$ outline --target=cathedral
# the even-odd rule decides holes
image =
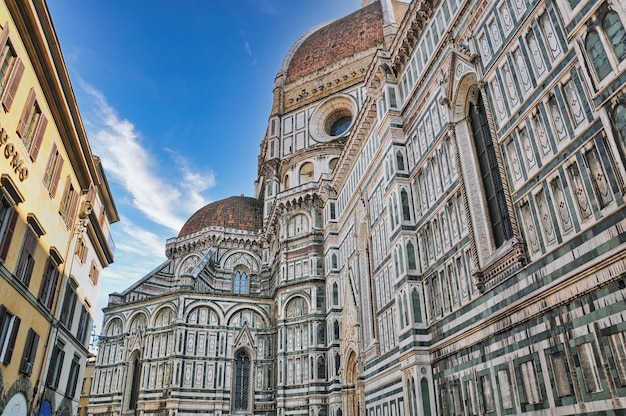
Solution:
[[[124,291],[108,296],[88,411],[89,415],[435,416],[486,415],[614,415],[626,413],[626,4],[624,0],[579,1],[575,0],[364,0],[359,11],[307,31],[289,50],[276,76],[272,108],[260,150],[254,196],[235,196],[209,204],[192,215],[176,236],[165,241],[166,261]]]

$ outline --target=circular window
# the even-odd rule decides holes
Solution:
[[[344,136],[349,132],[352,126],[357,109],[356,103],[353,97],[341,94],[336,96],[331,97],[319,105],[312,115],[310,122],[310,133],[314,140],[318,142],[328,142]]]
[[[339,136],[347,130],[351,124],[352,118],[350,115],[344,115],[334,121],[330,118],[328,122],[330,126],[327,130],[328,135],[334,137]]]

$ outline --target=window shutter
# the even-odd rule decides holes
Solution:
[[[5,44],[6,45],[8,38],[9,33],[9,29],[8,22],[5,22],[2,32],[0,34],[0,50],[4,49]]]
[[[57,369],[56,370],[56,376],[55,378],[53,387],[56,389],[58,387],[63,365],[65,351],[61,350],[60,353],[60,357],[58,362],[59,364]]]
[[[29,284],[34,264],[34,261],[28,261],[29,255],[34,258],[34,254],[36,243],[36,239],[33,232],[29,229],[26,230],[24,241],[21,252],[19,257],[17,271],[16,269],[16,274],[19,279],[24,279],[23,282],[27,287]]]
[[[69,200],[69,194],[71,187],[71,183],[69,175],[66,180],[63,192],[61,199],[61,203],[59,208],[59,212],[61,215],[65,223],[68,224],[68,212],[70,203]]]
[[[27,99],[26,104],[23,110],[21,118],[16,131],[20,138],[24,138],[24,134],[32,113],[34,109],[35,97],[35,93],[33,88],[31,88]]]
[[[21,320],[17,315],[14,318],[13,328],[10,337],[3,363],[8,365],[10,363],[15,344],[15,343]]]
[[[10,245],[14,231],[17,218],[17,213],[15,209],[12,209],[10,214],[5,232],[0,245],[0,260],[5,261],[7,256]]]
[[[2,103],[4,107],[6,112],[10,111],[18,86],[23,74],[24,70],[24,65],[19,57],[15,58],[15,64],[11,76],[9,80],[7,89],[5,91],[4,97]]]
[[[42,143],[44,133],[48,123],[47,119],[43,113],[42,113],[32,141],[30,152],[30,155],[33,161],[35,161],[37,157],[41,143]]]
[[[20,367],[20,372],[30,376],[32,373],[32,369],[37,348],[39,339],[39,335],[31,328],[29,330],[27,339]]]
[[[45,302],[46,291],[47,291],[49,279],[49,271],[51,260],[49,257],[46,262],[46,264],[44,268],[44,273],[39,293],[38,298],[40,301]]]
[[[0,328],[2,327],[6,318],[6,314],[7,310],[5,306],[4,305],[0,305]],[[1,344],[0,346],[1,348]]]
[[[55,297],[57,284],[58,284],[59,277],[59,273],[56,264],[53,263],[54,270],[53,273],[53,279],[51,283],[50,288],[49,294],[46,305],[50,311],[52,309]]]
[[[49,190],[50,190],[50,196],[54,198],[58,185],[61,173],[62,167],[64,162],[61,156],[59,155],[57,156],[58,160],[54,169],[52,180]]]
[[[68,218],[67,216],[66,222],[68,226],[72,226],[73,225],[76,212],[78,203],[78,194],[76,191],[70,190],[71,196],[70,194],[71,201],[70,199],[70,204],[68,212]]]

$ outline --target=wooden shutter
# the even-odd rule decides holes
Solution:
[[[16,210],[12,208],[9,216],[5,232],[2,237],[2,241],[0,244],[0,260],[5,261],[7,256],[10,245],[14,231],[17,218],[17,214]]]
[[[68,217],[66,221],[67,225],[71,227],[73,224],[77,208],[79,198],[78,193],[71,188],[70,189],[70,203],[68,211]]]
[[[53,386],[56,389],[58,387],[63,365],[65,351],[61,350],[59,356],[58,365],[56,369],[56,375]]]
[[[11,335],[10,336],[9,342],[5,356],[3,362],[5,364],[9,364],[11,360],[13,351],[14,349],[15,343],[21,320],[18,316],[14,316],[14,321]]]
[[[59,181],[63,164],[64,162],[59,153],[56,157],[58,158],[56,165],[54,169],[53,175],[49,190],[50,191],[50,195],[53,199],[55,196]]]
[[[43,278],[38,297],[39,300],[43,302],[45,301],[45,295],[46,289],[48,285],[49,273],[49,271],[51,260],[52,259],[48,258],[45,265]]]
[[[6,112],[10,111],[18,87],[24,71],[24,65],[19,57],[16,57],[14,67],[12,71],[11,76],[7,85],[2,102]]]
[[[8,39],[9,33],[9,27],[8,22],[5,22],[2,32],[0,34],[0,51],[3,50],[6,45]]]
[[[23,139],[28,124],[32,114],[34,110],[34,104],[36,99],[34,90],[35,89],[31,88],[27,99],[26,104],[23,110],[21,118],[16,131],[19,137]]]
[[[30,151],[31,160],[35,161],[37,157],[41,143],[42,143],[43,137],[48,123],[47,119],[43,113],[41,113],[39,121],[35,131],[33,135]]]
[[[37,348],[39,340],[39,335],[30,327],[28,334],[19,371],[29,376],[32,374],[32,369]]]
[[[33,232],[29,229],[26,230],[24,241],[18,262],[18,267],[16,273],[18,279],[25,279],[21,281],[27,286],[29,285],[33,267],[33,262],[28,262],[29,255],[34,258],[34,254],[36,243],[36,239]]]

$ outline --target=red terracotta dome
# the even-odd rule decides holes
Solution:
[[[180,231],[178,237],[180,237],[194,233],[211,226],[237,229],[248,231],[258,231],[262,226],[262,205],[256,198],[242,196],[235,196],[211,203],[198,210],[189,218]]]
[[[288,83],[310,74],[322,68],[375,46],[383,43],[383,28],[384,22],[382,8],[379,0],[343,18],[331,22],[306,34],[293,47],[283,65],[286,70],[286,82]]]

